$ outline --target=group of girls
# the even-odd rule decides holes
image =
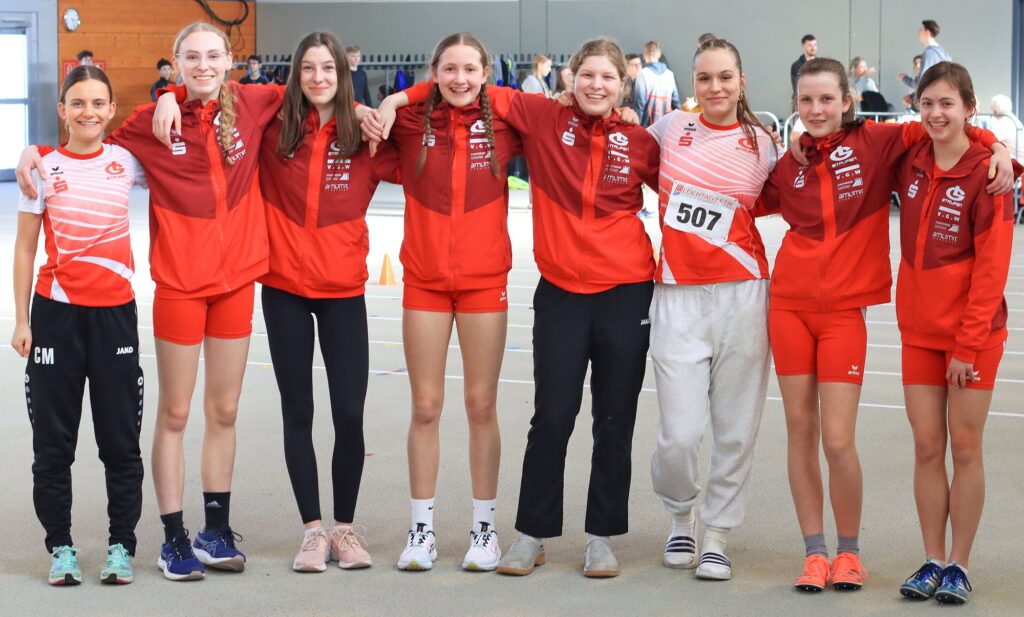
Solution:
[[[473,505],[465,569],[524,575],[545,562],[543,540],[561,535],[565,455],[590,367],[594,445],[586,515],[585,576],[610,577],[620,572],[609,537],[627,533],[632,435],[649,346],[654,363],[661,419],[651,477],[672,519],[663,563],[711,579],[732,578],[726,547],[730,530],[741,524],[773,351],[787,418],[790,482],[807,554],[798,590],[859,589],[865,577],[857,543],[863,487],[854,434],[866,349],[865,306],[890,301],[887,194],[895,187],[905,199],[897,309],[904,345],[904,382],[917,456],[914,482],[928,561],[900,589],[908,597],[966,601],[966,565],[983,498],[981,435],[1006,331],[1005,285],[1012,228],[1007,190],[1013,184],[1008,155],[989,133],[966,128],[975,105],[968,75],[960,66],[942,62],[922,82],[923,124],[882,125],[856,120],[843,65],[826,58],[807,62],[798,81],[798,107],[807,132],[784,158],[750,109],[739,51],[722,38],[703,41],[693,57],[693,82],[701,113],[675,112],[644,131],[616,110],[627,66],[619,47],[607,38],[587,41],[574,56],[571,104],[488,85],[488,54],[478,39],[464,32],[442,39],[431,58],[431,80],[387,98],[378,111],[354,110],[347,65],[335,36],[314,32],[300,43],[286,89],[223,83],[230,45],[216,29],[196,23],[182,31],[174,50],[185,84],[137,111],[105,146],[99,140],[113,109],[69,126],[70,142],[38,163],[30,151],[22,168],[78,167],[74,154],[116,153],[130,170],[144,166],[150,188],[160,402],[152,463],[166,538],[159,562],[167,578],[201,578],[204,565],[240,570],[245,566],[227,518],[237,405],[251,324],[254,278],[263,283],[263,304],[282,405],[287,466],[306,531],[293,567],[322,572],[333,558],[344,569],[372,564],[352,526],[363,460],[362,423],[368,360],[365,304],[366,208],[379,180],[402,181],[405,193],[403,340],[413,396],[408,437],[411,526],[397,568],[429,570],[437,556],[433,520],[447,351],[454,326],[463,358]],[[511,251],[507,228],[507,161],[522,152],[531,162],[535,257],[542,277],[533,300],[535,405],[524,459],[514,541],[503,556],[495,527],[498,463],[497,386],[504,346]],[[191,544],[182,523],[183,461],[181,443],[201,342],[206,345],[205,527]],[[54,215],[77,190],[54,172],[38,180],[50,260],[41,272],[31,324],[52,328],[43,300],[72,303],[52,275],[71,262],[110,266],[98,240],[77,258],[56,247],[67,219]],[[316,464],[311,441],[313,314],[327,368],[336,436],[333,466],[335,525],[325,529],[317,500]],[[54,447],[38,417],[51,407],[30,394],[37,493],[68,482],[75,432]],[[54,560],[51,583],[80,581],[69,536],[69,497],[57,513],[39,513]],[[40,367],[55,351],[33,346],[27,316],[32,259],[16,282],[19,307],[14,347],[31,356],[25,384],[47,379]],[[840,545],[831,565],[823,536],[819,442],[824,446]],[[790,224],[772,276],[753,217],[776,212]],[[663,240],[657,262],[640,219],[643,183],[658,189]],[[698,447],[709,421],[713,442],[697,547]],[[111,556],[118,544],[129,573],[135,537],[115,530],[112,505]],[[38,237],[39,214],[22,214],[18,255]],[[131,494],[142,502],[137,419],[135,426]],[[955,463],[952,487],[944,467],[947,419]],[[100,315],[113,309],[77,297],[72,307]],[[64,87],[63,99],[98,80],[88,75]],[[986,188],[990,146],[1000,174]],[[944,541],[947,518],[955,536],[947,564]],[[71,339],[91,353],[92,340],[81,330]],[[189,191],[185,172],[212,185]],[[372,147],[358,143],[356,115]],[[121,525],[134,528],[138,507]],[[120,472],[104,457],[110,478]]]

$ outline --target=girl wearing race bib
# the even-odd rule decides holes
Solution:
[[[662,118],[648,129],[661,146],[659,206],[663,235],[651,313],[651,353],[656,376],[661,422],[652,468],[653,485],[673,519],[662,561],[670,568],[696,568],[696,577],[722,580],[732,578],[731,563],[724,553],[729,531],[742,523],[755,442],[763,409],[769,373],[769,348],[767,326],[768,266],[762,241],[754,223],[752,209],[761,188],[779,158],[774,140],[752,112],[745,95],[746,78],[737,49],[725,40],[714,38],[702,43],[693,58],[693,85],[701,113],[676,111]],[[696,502],[701,492],[698,454],[709,420],[713,442],[704,503],[699,515],[706,527],[699,553],[696,544]]]
[[[932,140],[915,145],[897,170],[900,200],[901,256],[896,296],[896,312],[902,338],[902,372],[907,412],[915,442],[914,492],[925,549],[925,562],[899,589],[904,596],[915,599],[934,597],[941,603],[964,604],[972,587],[967,577],[968,561],[984,503],[985,481],[982,440],[996,377],[1007,334],[1008,309],[1004,295],[1012,250],[1014,205],[1010,193],[994,196],[985,192],[988,149],[969,140],[964,130],[977,108],[971,77],[962,65],[942,61],[928,69],[919,81],[917,93],[923,124]],[[949,482],[946,466],[947,441],[952,452],[953,478]],[[946,554],[947,519],[953,532],[950,553]]]
[[[771,281],[769,323],[773,354],[787,418],[789,480],[805,545],[805,569],[794,585],[801,591],[818,592],[830,583],[839,590],[860,590],[867,573],[860,562],[858,541],[863,493],[861,468],[856,448],[855,430],[867,345],[865,318],[867,306],[889,302],[891,283],[888,237],[889,196],[894,185],[896,167],[911,146],[927,136],[919,123],[878,124],[856,118],[845,68],[835,60],[820,58],[808,61],[802,68],[797,83],[797,107],[807,132],[799,138],[802,146],[810,152],[806,166],[791,156],[784,157],[766,182],[759,206],[769,213],[779,211],[790,225],[777,256]],[[819,458],[819,442],[828,461],[830,495],[838,533],[837,556],[830,566],[823,533],[823,492]],[[985,131],[976,133],[986,146],[997,143],[993,135]]]
[[[136,547],[135,528],[141,514],[143,468],[139,445],[143,404],[143,374],[140,365],[136,306],[130,280],[135,269],[129,236],[129,193],[134,184],[146,185],[141,165],[125,148],[102,143],[105,128],[116,112],[111,85],[103,71],[93,66],[77,66],[66,76],[57,109],[69,135],[69,142],[41,158],[48,172],[45,179],[34,173],[36,198],[20,197],[14,268],[16,323],[11,345],[28,362],[24,380],[28,413],[33,432],[33,499],[37,515],[46,532],[45,545],[51,556],[50,585],[76,585],[83,579],[71,535],[72,484],[70,467],[74,461],[85,386],[88,381],[95,436],[105,470],[110,522],[107,561],[99,576],[104,583],[130,583],[133,579],[132,560]],[[29,315],[33,265],[41,226],[45,233],[46,264],[40,268]]]
[[[641,127],[623,122],[616,109],[627,65],[617,44],[605,38],[586,42],[572,59],[576,99],[567,107],[547,98],[498,87],[485,88],[496,115],[520,134],[531,169],[534,225],[534,254],[542,277],[534,297],[534,350],[535,406],[524,461],[516,528],[522,534],[502,560],[498,572],[523,576],[545,561],[542,539],[561,535],[565,451],[580,408],[588,364],[592,370],[594,451],[586,518],[587,541],[584,570],[586,577],[614,577],[620,572],[608,536],[627,533],[632,431],[644,375],[649,333],[649,310],[654,268],[651,243],[637,214],[642,205],[641,184],[655,185],[658,159],[658,145]],[[415,101],[429,85],[420,84],[404,93]]]

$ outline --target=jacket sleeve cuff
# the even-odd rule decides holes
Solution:
[[[186,87],[183,85],[171,85],[157,90],[156,95],[158,100],[164,93],[174,93],[177,104],[181,104],[185,102],[187,91]]]
[[[959,345],[957,345],[954,350],[952,355],[954,358],[963,362],[972,364],[976,361],[977,353],[975,350],[969,349]]]

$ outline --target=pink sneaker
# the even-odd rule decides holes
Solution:
[[[306,530],[301,548],[293,562],[293,570],[300,572],[324,572],[331,555],[327,531],[321,527]]]
[[[362,545],[365,540],[361,539],[351,526],[339,526],[334,527],[330,535],[330,546],[331,558],[337,560],[339,568],[346,569],[353,569],[366,568],[372,566],[372,558]]]

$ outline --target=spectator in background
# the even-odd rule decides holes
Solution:
[[[904,73],[898,75],[899,79],[909,87],[915,90],[921,76],[932,66],[942,61],[952,61],[952,56],[935,40],[940,32],[940,26],[936,21],[928,19],[921,22],[921,26],[918,31],[918,39],[925,49],[921,55],[920,65],[915,56],[915,64],[916,74],[912,77]]]
[[[642,126],[648,127],[670,111],[679,108],[680,98],[673,73],[662,60],[660,44],[652,40],[645,44],[643,56],[645,64],[634,83],[634,95],[635,107],[639,113]]]
[[[803,52],[791,66],[790,77],[791,75],[792,97],[795,110],[796,88],[797,79],[800,69],[806,61],[815,58],[817,54],[817,44],[816,37],[812,34],[805,34],[801,40]]]
[[[624,55],[627,62],[627,75],[624,80],[622,92],[622,98],[623,104],[632,108],[639,114],[639,110],[635,110],[635,100],[634,96],[635,90],[635,82],[643,66],[641,57],[637,54],[632,53]]]
[[[156,93],[159,89],[168,87],[174,84],[171,80],[173,73],[173,67],[171,62],[165,58],[161,58],[156,64],[159,74],[159,79],[151,86],[151,98],[153,102],[157,102],[157,97]]]
[[[89,66],[93,65],[93,53],[91,50],[83,49],[76,56],[77,59],[80,66]]]
[[[271,83],[271,79],[262,71],[262,62],[260,56],[256,55],[250,55],[247,60],[248,67],[246,76],[241,79],[239,83],[246,84],[267,84]]]
[[[872,92],[879,92],[877,85],[870,75],[875,74],[875,67],[869,67],[867,61],[863,58],[858,56],[853,58],[850,63],[849,71],[850,83],[855,98],[858,102],[862,100],[863,95],[865,91]]]
[[[569,65],[565,65],[560,70],[558,74],[558,86],[556,94],[563,92],[568,92],[572,93],[574,90],[574,75]]]
[[[996,136],[1009,150],[1010,155],[1015,159],[1020,160],[1024,157],[1020,156],[1018,139],[1019,135],[1018,129],[1020,122],[1013,113],[1012,102],[1006,95],[999,94],[992,98],[990,104],[991,112],[994,116],[992,124],[988,127]]]
[[[361,61],[361,48],[357,45],[350,45],[345,48],[351,75],[353,88],[356,101],[364,105],[373,106],[368,84],[368,77],[365,70],[358,68]]]
[[[916,114],[917,110],[915,96],[916,98],[916,89],[912,86],[908,93],[903,98],[904,108],[906,112]],[[920,74],[921,68],[922,56],[920,54],[913,56],[913,74],[916,75]]]
[[[542,54],[536,54],[533,58],[532,64],[533,68],[531,73],[524,79],[521,86],[521,91],[529,93],[539,93],[548,98],[552,98],[553,94],[551,89],[547,82],[547,78],[552,69],[552,60],[548,57]]]

